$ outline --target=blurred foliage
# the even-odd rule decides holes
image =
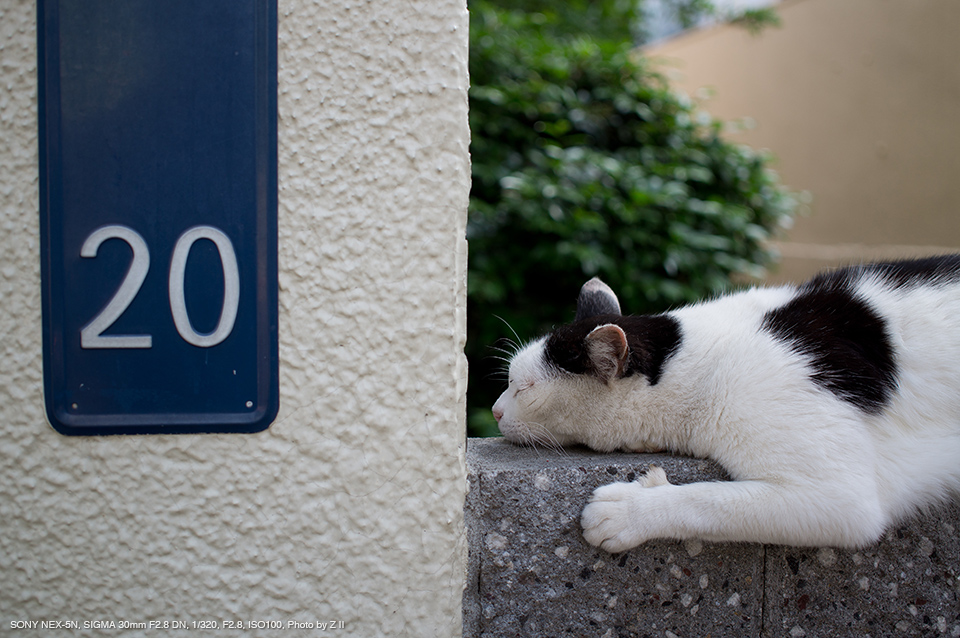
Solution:
[[[634,2],[622,0],[575,0],[563,3],[517,0],[505,8],[490,0],[471,0],[470,69],[470,114],[473,172],[469,222],[468,335],[467,354],[470,360],[469,423],[472,437],[497,433],[489,408],[505,385],[504,337],[527,341],[573,318],[576,295],[585,279],[598,275],[616,290],[625,313],[655,312],[725,290],[735,275],[761,276],[772,256],[765,242],[791,218],[796,202],[769,168],[771,158],[721,138],[721,125],[686,98],[671,91],[664,78],[652,71],[632,43],[642,26]]]
[[[745,28],[752,35],[757,35],[765,29],[769,27],[778,27],[782,26],[781,20],[775,10],[768,8],[759,8],[757,9],[747,9],[736,15],[729,17],[728,22]]]

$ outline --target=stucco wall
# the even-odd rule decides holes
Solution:
[[[703,104],[711,114],[724,120],[750,119],[754,125],[729,134],[730,139],[771,150],[778,159],[776,166],[785,184],[813,194],[809,214],[799,218],[781,246],[785,259],[778,279],[798,279],[841,261],[937,253],[960,250],[960,163],[956,150],[960,144],[957,106],[960,101],[960,41],[955,34],[960,21],[960,4],[952,0],[881,1],[873,0],[789,0],[777,5],[783,28],[768,29],[756,38],[737,27],[718,27],[679,38],[653,48],[649,53],[660,61],[676,87],[695,97],[712,94]]]
[[[0,331],[3,356],[0,379],[0,634],[20,620],[202,621],[344,621],[340,635],[456,636],[460,634],[465,552],[462,511],[465,487],[464,453],[466,212],[469,184],[467,109],[467,14],[464,0],[415,0],[387,4],[338,0],[279,0],[279,197],[281,409],[270,430],[255,434],[63,438],[47,424],[43,415],[38,211],[35,2],[3,0],[0,4],[0,288]],[[215,635],[317,635],[316,629],[219,632]],[[98,630],[80,630],[69,635],[103,635]],[[54,635],[38,630],[20,635]]]

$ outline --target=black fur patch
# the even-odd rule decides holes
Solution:
[[[898,288],[920,285],[935,285],[960,280],[960,255],[947,255],[914,260],[886,262],[850,268],[848,274],[869,273],[875,272],[880,274],[885,281]],[[842,276],[846,271],[842,270],[832,274]],[[830,277],[829,273],[822,277]]]
[[[838,270],[819,275],[802,286],[795,297],[787,304],[764,315],[763,327],[777,338],[786,342],[797,352],[809,358],[813,368],[812,381],[869,414],[879,413],[889,400],[897,385],[897,368],[894,354],[884,319],[866,302],[853,294],[853,285],[867,269],[879,271],[890,277],[892,285],[905,285],[918,279],[919,271],[911,268],[896,270],[889,266],[877,265]]]
[[[548,362],[572,373],[581,374],[592,372],[584,341],[586,336],[599,325],[616,324],[625,331],[630,352],[624,375],[643,374],[653,386],[660,380],[665,363],[681,344],[681,333],[679,323],[670,315],[644,316],[625,316],[608,314],[591,317],[556,329],[548,338],[545,345],[545,356]]]

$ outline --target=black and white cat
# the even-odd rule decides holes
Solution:
[[[617,483],[597,488],[580,519],[587,542],[616,553],[656,538],[744,541],[791,545],[857,547],[876,541],[889,525],[926,507],[960,494],[960,255],[956,256],[851,267],[825,273],[801,286],[748,290],[655,316],[622,316],[615,293],[596,277],[582,287],[575,321],[517,351],[509,365],[509,386],[492,408],[503,436],[514,443],[556,445],[580,443],[600,451],[669,451],[717,460],[734,481],[671,485],[659,467],[633,483]]]

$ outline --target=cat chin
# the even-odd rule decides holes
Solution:
[[[575,444],[575,441],[565,440],[556,440],[552,436],[542,435],[534,435],[530,433],[525,433],[519,434],[515,432],[505,433],[501,431],[505,440],[514,445],[521,447],[560,450]]]
[[[532,445],[532,440],[529,434],[525,432],[520,428],[509,423],[505,424],[502,422],[498,424],[500,432],[504,439],[511,443],[519,445]]]

